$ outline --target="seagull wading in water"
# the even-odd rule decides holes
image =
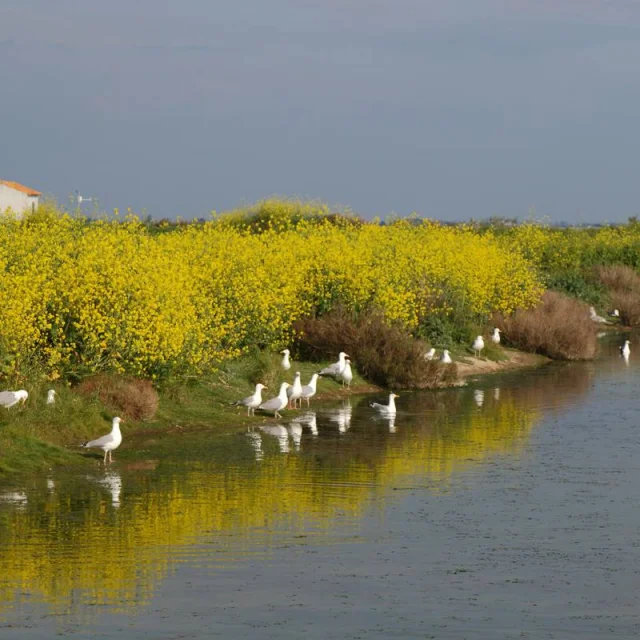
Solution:
[[[259,405],[258,409],[270,412],[274,412],[275,418],[281,418],[279,412],[287,407],[288,403],[287,389],[290,385],[286,382],[282,382],[278,396],[270,399]]]
[[[28,398],[29,393],[25,390],[20,390],[16,391],[4,391],[0,392],[0,404],[7,408],[10,408],[20,402],[20,403],[24,404]]]
[[[284,349],[279,353],[283,354],[283,358],[281,363],[282,367],[285,371],[288,371],[291,367],[290,357],[290,353],[289,349]]]
[[[620,351],[622,356],[625,358],[629,358],[630,354],[630,341],[626,340],[623,346],[620,347]]]
[[[472,348],[475,356],[477,351],[477,356],[480,357],[481,353],[481,351],[485,348],[485,344],[482,336],[478,335],[475,339],[472,345]]]
[[[112,451],[119,447],[122,441],[122,435],[120,429],[120,423],[123,422],[120,417],[114,417],[112,421],[112,429],[110,433],[99,438],[80,445],[85,448],[101,448],[105,453],[103,462],[106,466],[108,454],[110,464],[112,461]]]
[[[235,402],[231,403],[234,406],[238,406],[242,405],[247,407],[247,415],[250,416],[255,414],[255,408],[259,407],[262,402],[262,390],[267,388],[264,384],[258,383],[256,385],[254,394],[253,394]]]
[[[318,373],[314,373],[308,385],[304,385],[302,388],[301,402],[300,403],[302,406],[302,399],[306,399],[308,408],[310,405],[310,399],[316,394],[317,386],[317,382],[319,375]]]
[[[330,376],[337,377],[341,375],[345,368],[346,364],[346,358],[350,356],[344,352],[340,352],[338,362],[334,363],[331,365],[321,370],[319,373],[320,376]]]
[[[392,392],[389,396],[389,400],[388,405],[385,405],[373,402],[369,403],[370,407],[375,409],[383,415],[388,416],[395,415],[396,413],[395,398],[400,397]]]
[[[499,328],[494,328],[492,336],[492,342],[495,344],[499,344],[501,341],[500,335],[501,331]]]
[[[297,401],[302,397],[302,392],[301,375],[299,371],[295,373],[294,383],[287,389],[287,395],[289,399],[289,408],[297,408]],[[293,407],[290,405],[293,401]],[[300,400],[300,407],[302,403]]]

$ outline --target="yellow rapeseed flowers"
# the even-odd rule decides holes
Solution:
[[[382,308],[388,319],[415,331],[421,319],[434,310],[444,314],[460,299],[474,313],[483,317],[495,310],[505,313],[536,303],[542,291],[528,239],[516,238],[507,247],[490,233],[480,234],[471,228],[442,226],[431,222],[400,221],[390,225],[339,223],[323,208],[304,211],[273,202],[257,229],[238,223],[238,215],[167,229],[151,230],[135,217],[90,222],[45,208],[22,221],[6,216],[0,223],[0,352],[5,373],[19,373],[25,362],[39,361],[52,378],[78,368],[88,372],[106,369],[156,377],[171,373],[204,371],[254,345],[277,349],[291,340],[293,323],[302,316],[325,311],[338,302],[357,311],[372,307]]]

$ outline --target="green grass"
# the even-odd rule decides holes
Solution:
[[[30,395],[25,405],[6,409],[0,406],[0,479],[19,474],[44,472],[53,467],[97,465],[102,463],[102,453],[98,450],[83,450],[78,447],[83,442],[100,436],[110,431],[112,414],[97,399],[80,396],[66,386],[24,384]],[[263,381],[270,388],[262,395],[266,399],[277,394],[282,381],[292,382],[296,371],[301,371],[303,384],[307,384],[312,374],[330,363],[292,362],[292,368],[287,372],[280,370],[280,356],[256,353],[227,363],[214,376],[164,384],[159,390],[160,402],[158,412],[152,420],[144,422],[125,421],[122,425],[124,444],[114,457],[132,460],[138,455],[135,447],[126,447],[128,438],[144,438],[148,435],[159,438],[183,429],[237,429],[272,419],[269,415],[258,412],[255,417],[247,417],[244,407],[233,407],[230,403],[251,394],[257,381]],[[341,385],[332,379],[320,378],[317,397],[345,395]],[[359,375],[355,369],[352,389],[371,390],[372,386]],[[55,405],[46,405],[46,391],[55,387],[59,396]]]

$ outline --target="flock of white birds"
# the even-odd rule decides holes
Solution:
[[[283,382],[280,387],[278,395],[265,401],[262,398],[262,391],[268,388],[263,383],[257,383],[253,394],[230,404],[247,407],[247,416],[255,415],[255,409],[274,414],[274,418],[281,418],[280,412],[286,408],[291,409],[302,408],[303,399],[310,407],[310,400],[316,394],[318,378],[322,376],[330,376],[342,382],[343,387],[349,387],[353,378],[350,359],[347,353],[340,352],[337,362],[313,374],[307,386],[302,384],[300,371],[295,372],[293,383]],[[280,352],[283,356],[281,366],[283,370],[289,371],[292,367],[289,348]]]
[[[254,416],[256,409],[269,413],[273,413],[275,418],[281,418],[280,411],[286,409],[302,409],[304,399],[309,409],[311,397],[316,396],[318,377],[329,376],[342,382],[343,387],[350,387],[353,377],[349,355],[341,351],[336,362],[318,372],[313,374],[308,384],[303,385],[301,381],[301,373],[297,371],[291,384],[287,382],[281,383],[278,395],[265,401],[262,398],[262,391],[268,388],[262,383],[256,384],[254,393],[240,400],[230,403],[236,406],[243,406],[247,408],[247,416]],[[122,441],[120,425],[123,421],[119,416],[112,419],[112,429],[110,433],[82,444],[82,448],[97,448],[104,451],[103,465],[112,462],[112,452],[119,447]],[[0,391],[0,404],[8,409],[18,404],[24,404],[30,395],[23,389],[16,391]],[[385,417],[395,417],[396,413],[395,399],[400,396],[390,392],[387,405],[370,401],[369,406]],[[478,358],[485,347],[484,338],[478,334],[471,347]],[[280,352],[283,356],[280,367],[288,372],[292,367],[289,348]],[[628,362],[631,352],[629,339],[620,348],[620,355]],[[501,329],[495,327],[490,338],[494,344],[500,344]],[[46,403],[50,405],[55,404],[57,393],[51,388],[47,393]],[[440,361],[445,364],[453,363],[449,351],[444,349]],[[436,357],[436,350],[432,347],[424,356],[425,360],[430,361]],[[616,310],[610,315],[617,316]]]

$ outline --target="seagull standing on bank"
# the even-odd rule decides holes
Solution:
[[[342,374],[346,365],[346,358],[350,356],[344,352],[340,352],[338,362],[334,363],[331,365],[321,370],[319,373],[320,376],[324,376],[324,375],[336,377]]]
[[[389,396],[389,400],[388,405],[385,405],[373,402],[369,403],[369,406],[380,412],[380,414],[387,416],[395,415],[396,413],[395,398],[400,397],[392,392]]]
[[[440,359],[443,364],[451,364],[452,360],[449,351],[445,349]]]
[[[619,318],[620,317],[620,313],[618,309],[614,309],[607,314],[611,317]]]
[[[50,389],[47,394],[47,398],[46,403],[48,405],[55,404],[55,400],[57,395],[56,391],[54,389]]]
[[[283,358],[281,364],[282,368],[286,371],[287,371],[291,368],[290,355],[290,350],[288,349],[284,349],[279,353],[283,354]]]
[[[309,384],[302,387],[301,402],[302,405],[302,399],[306,399],[308,408],[309,408],[310,404],[310,399],[316,394],[317,386],[317,382],[319,375],[318,373],[314,373],[311,378]]]
[[[343,387],[345,386],[350,387],[351,382],[353,378],[351,367],[351,361],[347,358],[345,361],[345,366],[342,372],[338,377],[342,380]]]
[[[589,308],[590,318],[593,322],[604,324],[611,324],[611,322],[602,317],[598,315],[594,307],[590,306]]]
[[[624,344],[620,347],[620,351],[623,358],[628,359],[630,355],[630,341],[626,340]]]
[[[301,376],[300,371],[296,372],[293,384],[287,390],[287,394],[289,401],[289,409],[297,408],[298,399],[300,399],[302,395],[302,391]],[[302,403],[300,400],[300,406]],[[291,406],[293,401],[293,407]]]
[[[477,357],[480,357],[481,353],[481,351],[485,348],[485,344],[482,336],[478,335],[475,339],[472,345],[472,348],[475,356],[477,351]]]
[[[281,418],[279,412],[287,407],[288,403],[287,389],[290,385],[286,382],[283,382],[280,387],[279,395],[274,398],[272,398],[259,405],[258,409],[274,413],[275,418]]]
[[[0,404],[7,408],[11,408],[18,403],[24,404],[28,398],[29,393],[25,390],[19,390],[17,391],[6,391],[0,392]]]
[[[501,340],[500,334],[501,332],[502,331],[498,328],[494,328],[493,333],[491,338],[493,343],[496,344],[500,344]]]
[[[428,361],[432,361],[434,359],[436,350],[434,349],[436,348],[432,348],[424,354],[424,359]]]
[[[120,423],[123,422],[120,417],[114,417],[112,421],[112,429],[110,433],[95,440],[90,441],[81,445],[83,448],[101,448],[105,453],[103,463],[105,466],[107,462],[107,454],[109,457],[109,463],[112,464],[112,451],[119,447],[122,441],[122,435],[120,429]]]
[[[242,405],[247,407],[247,416],[255,415],[255,408],[259,407],[262,402],[262,390],[267,388],[264,384],[258,383],[256,385],[254,394],[253,394],[235,402],[231,403],[234,406],[238,406]]]

